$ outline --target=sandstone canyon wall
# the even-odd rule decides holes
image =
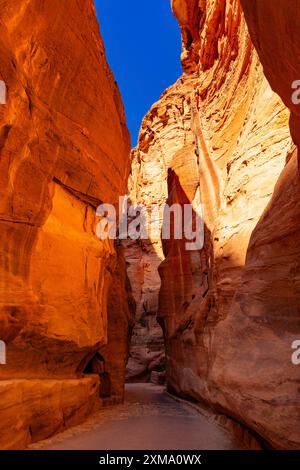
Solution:
[[[113,241],[99,241],[95,234],[96,224],[95,209],[102,202],[117,204],[118,196],[126,192],[129,164],[130,141],[119,92],[107,63],[92,0],[68,1],[53,0],[49,2],[14,0],[0,2],[0,77],[7,85],[7,103],[0,106],[0,202],[0,338],[7,345],[7,362],[0,366],[0,448],[19,448],[82,420],[93,408],[98,398],[99,378],[94,375],[84,377],[83,373],[94,354],[107,343],[108,330],[117,329],[120,341],[120,354],[126,354],[130,312],[128,305],[116,305],[109,297],[112,277],[118,276],[119,303],[126,297],[124,263],[120,266]],[[118,397],[122,396],[124,357],[117,357],[120,380],[115,393]],[[110,355],[107,363],[115,364]],[[111,309],[108,316],[108,303]]]
[[[252,41],[259,55],[262,64],[264,68],[264,72],[272,87],[280,96],[291,112],[290,121],[291,132],[294,140],[299,146],[300,134],[300,108],[298,103],[292,101],[293,83],[300,80],[300,73],[299,36],[298,27],[299,23],[300,7],[298,0],[292,0],[288,2],[281,0],[276,1],[276,7],[270,0],[262,0],[250,3],[245,0],[241,0]]]
[[[129,278],[127,274],[127,268],[124,254],[124,250],[121,246],[117,246],[117,267],[113,275],[108,297],[108,319],[107,344],[100,348],[100,352],[105,360],[105,364],[106,369],[109,374],[109,378],[113,403],[123,401],[124,397],[124,389],[126,369],[129,356],[129,349],[132,339],[132,334],[135,324],[135,319],[136,305]]]
[[[163,94],[144,119],[133,161],[132,178],[137,184],[135,192],[139,201],[149,205],[160,202],[204,204],[205,237],[203,250],[187,252],[184,240],[157,241],[146,248],[152,255],[147,268],[158,293],[156,270],[160,264],[161,287],[159,297],[159,320],[164,330],[167,360],[167,380],[169,389],[182,396],[206,402],[250,429],[270,445],[277,448],[300,448],[299,411],[299,371],[291,362],[291,343],[300,336],[298,279],[299,273],[297,233],[299,228],[298,177],[295,149],[289,130],[289,113],[280,99],[271,89],[264,75],[262,66],[250,38],[239,0],[173,0],[172,6],[181,26],[183,42],[182,62],[184,75]],[[251,17],[251,6],[245,1]],[[270,26],[270,43],[273,30]]]
[[[165,373],[165,361],[163,331],[157,322],[159,292],[161,283],[158,271],[158,267],[163,258],[162,246],[159,233],[156,239],[151,238],[150,226],[148,231],[150,239],[126,240],[125,245],[125,254],[127,265],[127,271],[133,291],[133,296],[136,304],[135,313],[135,323],[131,339],[130,352],[127,368],[126,378],[128,382],[149,382],[159,375],[163,380]],[[164,193],[161,189],[159,178],[160,164],[151,158],[147,163],[140,160],[140,149],[139,147],[132,152],[131,174],[129,178],[128,191],[130,204],[138,206],[143,204],[148,210],[157,199],[163,197]]]

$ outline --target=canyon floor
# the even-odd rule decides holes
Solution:
[[[127,384],[126,389],[126,398],[123,404],[101,410],[94,415],[84,424],[68,430],[50,439],[31,446],[30,449],[49,450],[169,450],[173,449],[180,450],[194,450],[199,449],[220,450],[240,449],[233,436],[216,421],[216,417],[205,410],[198,411],[185,402],[176,400],[166,393],[163,387],[150,384]]]

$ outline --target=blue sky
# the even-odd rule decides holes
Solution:
[[[136,145],[142,119],[153,104],[167,87],[175,82],[182,72],[180,63],[181,41],[179,26],[171,11],[170,0],[95,0],[96,8],[101,31],[105,44],[108,61],[113,71],[124,101],[128,127],[130,131],[132,140],[132,146]]]

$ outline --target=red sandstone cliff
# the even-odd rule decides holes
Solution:
[[[160,259],[166,258],[160,265],[161,285],[159,300],[159,317],[165,331],[168,387],[180,395],[207,402],[254,431],[272,446],[279,448],[297,448],[300,444],[298,389],[299,372],[291,361],[291,342],[300,335],[298,283],[298,194],[296,157],[288,126],[289,115],[280,99],[272,92],[248,33],[241,6],[238,0],[173,0],[172,5],[181,27],[183,40],[182,62],[185,73],[161,98],[152,108],[143,121],[133,168],[133,178],[139,182],[138,200],[149,204],[161,201],[184,203],[201,201],[204,205],[205,241],[202,251],[187,252],[183,241],[173,240],[163,243],[163,254],[160,242],[150,249],[153,254],[148,269],[153,277]],[[245,1],[250,17],[252,8]],[[271,49],[271,28],[269,39]]]
[[[96,222],[95,209],[101,202],[116,203],[118,196],[125,193],[129,168],[129,151],[130,143],[119,92],[107,63],[92,0],[62,2],[58,0],[48,2],[15,0],[10,2],[0,1],[0,77],[7,85],[7,105],[0,105],[0,236],[1,242],[0,265],[0,338],[7,344],[7,365],[0,365],[0,446],[18,448],[81,420],[94,407],[98,392],[98,377],[80,378],[92,354],[107,343],[107,333],[111,318],[116,322],[115,314],[120,316],[120,340],[127,342],[127,306],[108,316],[107,307],[111,280],[118,262],[113,242],[100,242],[95,235]],[[123,289],[124,273],[119,281],[119,291]]]
[[[270,0],[242,1],[254,48],[238,0],[173,0],[172,5],[182,30],[183,46],[182,62],[185,73],[161,98],[145,117],[134,156],[129,197],[143,204],[200,202],[204,203],[205,241],[202,251],[186,252],[184,241],[127,243],[127,258],[139,322],[132,356],[134,373],[148,374],[161,348],[161,336],[155,320],[157,312],[165,333],[169,388],[182,396],[205,401],[252,430],[275,448],[299,448],[299,369],[291,363],[291,342],[300,337],[299,306],[299,169],[288,126],[289,113],[267,83],[265,75],[291,111],[290,128],[295,143],[299,142],[299,108],[291,104],[291,83],[300,78],[297,44],[299,17],[298,1]],[[37,0],[0,2],[0,79],[7,83],[8,103],[0,106],[0,174],[1,188],[0,219],[1,254],[0,259],[0,339],[7,343],[7,366],[0,365],[0,448],[18,448],[79,422],[96,406],[98,395],[122,398],[124,373],[134,306],[126,278],[124,258],[111,242],[100,242],[95,236],[95,209],[101,201],[116,203],[118,195],[126,193],[129,141],[120,97],[106,61],[91,0],[41,2]],[[95,376],[82,376],[101,368],[103,383]]]

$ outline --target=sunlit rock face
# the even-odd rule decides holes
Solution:
[[[136,312],[136,324],[133,334],[127,373],[128,380],[149,380],[151,370],[157,359],[162,358],[164,351],[162,331],[156,320],[159,302],[159,292],[161,284],[158,268],[164,258],[161,236],[161,229],[163,218],[163,209],[159,210],[157,214],[153,211],[153,219],[150,218],[151,207],[162,208],[168,197],[168,188],[167,179],[169,169],[173,167],[182,167],[182,174],[186,174],[186,183],[191,199],[197,185],[194,161],[194,138],[191,128],[191,113],[187,99],[194,80],[194,77],[183,77],[172,87],[165,92],[159,101],[155,103],[143,120],[139,136],[138,145],[132,154],[132,161],[131,174],[129,180],[129,197],[132,204],[141,205],[147,208],[149,214],[148,239],[136,242],[132,240],[126,242],[126,260],[128,264],[128,273],[137,305]],[[185,151],[188,147],[190,152]]]
[[[286,105],[291,111],[291,122],[290,120],[291,132],[294,140],[299,146],[300,138],[300,119],[299,92],[295,95],[296,100],[291,98],[296,86],[299,91],[300,69],[299,40],[299,2],[296,0],[292,0],[288,2],[281,0],[277,1],[275,6],[267,0],[262,0],[252,3],[245,0],[241,0],[252,41],[258,53],[266,75],[272,87],[280,96]],[[296,80],[298,84],[293,85]]]
[[[102,202],[117,203],[118,196],[126,192],[129,164],[130,143],[119,92],[107,63],[92,0],[82,2],[53,0],[49,2],[15,0],[0,4],[1,27],[0,38],[0,77],[7,85],[7,103],[0,106],[0,202],[0,234],[1,242],[0,265],[0,338],[7,344],[7,364],[0,367],[0,379],[69,378],[82,374],[87,358],[102,345],[106,344],[108,319],[107,306],[111,280],[117,264],[116,252],[112,241],[100,241],[96,236],[96,207]],[[59,406],[59,398],[52,402]],[[72,384],[72,395],[77,393]]]
[[[240,3],[236,0],[202,1],[173,0],[172,5],[181,27],[183,40],[183,76],[165,92],[143,120],[137,152],[134,156],[133,174],[138,201],[149,205],[160,201],[183,204],[200,201],[204,205],[205,241],[201,251],[187,251],[184,241],[172,240],[145,245],[151,254],[150,271],[153,278],[160,259],[161,287],[159,297],[159,320],[165,331],[168,387],[178,394],[198,400],[204,400],[253,430],[272,446],[295,448],[300,444],[296,383],[299,373],[291,361],[291,343],[298,331],[296,265],[297,245],[291,237],[285,247],[280,241],[282,236],[292,237],[292,230],[297,230],[297,191],[293,191],[296,172],[294,150],[288,126],[289,114],[278,96],[273,93],[265,77],[257,54],[250,39]],[[289,180],[286,172],[294,176]]]

